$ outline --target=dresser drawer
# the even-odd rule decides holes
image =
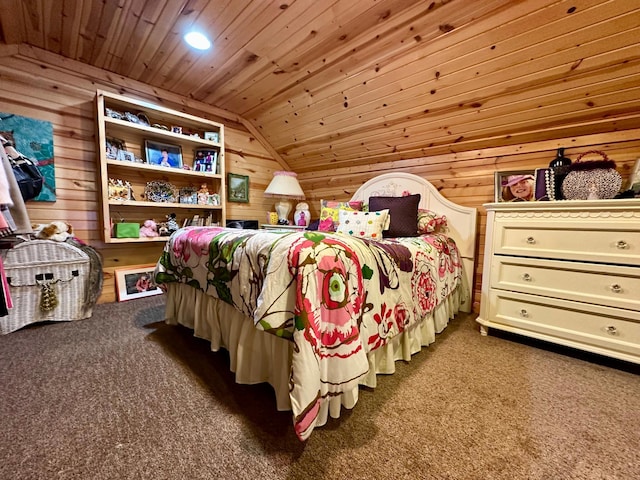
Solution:
[[[492,290],[489,299],[491,324],[497,328],[501,325],[513,327],[511,330],[524,334],[528,332],[537,333],[558,339],[558,343],[570,344],[570,342],[640,357],[640,313],[562,300],[539,297],[531,295]]]
[[[535,218],[519,221],[512,219],[497,218],[495,223],[494,244],[494,253],[499,254],[581,261],[589,261],[627,265],[640,265],[640,225],[630,225],[622,226],[616,223],[608,224],[604,222],[593,223],[574,219],[557,222]]]
[[[578,262],[568,262],[497,255],[493,257],[491,268],[491,288],[545,296],[640,311],[640,268],[636,267],[606,265]]]

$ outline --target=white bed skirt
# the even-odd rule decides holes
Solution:
[[[255,327],[252,320],[228,304],[184,284],[173,283],[168,285],[166,305],[166,323],[173,325],[180,324],[194,330],[194,336],[211,341],[211,351],[217,351],[221,348],[228,350],[230,357],[230,368],[239,384],[254,384],[267,382],[275,389],[277,410],[291,410],[289,394],[289,377],[291,361],[292,342],[264,332]],[[458,288],[424,320],[395,338],[390,343],[368,354],[369,372],[360,379],[359,383],[372,388],[376,387],[376,374],[391,374],[395,372],[395,360],[411,361],[411,356],[435,341],[437,333],[441,333],[459,309],[461,297]],[[328,417],[339,418],[342,406],[351,410],[358,401],[358,387],[337,397],[332,397],[330,401],[322,403],[316,426],[324,425]]]

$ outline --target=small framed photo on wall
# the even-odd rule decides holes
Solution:
[[[535,189],[535,170],[520,170],[516,171],[509,171],[495,172],[494,202],[510,202],[535,201],[534,191]]]
[[[230,173],[228,175],[228,201],[233,202],[242,202],[246,203],[249,202],[249,177],[247,176]]]

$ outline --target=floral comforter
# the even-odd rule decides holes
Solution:
[[[182,282],[232,305],[254,321],[255,327],[294,342],[290,382],[290,393],[296,433],[304,441],[314,428],[321,402],[357,386],[358,381],[368,370],[367,353],[386,344],[392,338],[420,321],[451,293],[461,281],[462,269],[458,250],[451,239],[441,234],[375,241],[322,232],[283,232],[229,229],[214,227],[187,227],[176,232],[167,244],[156,268],[156,283]]]

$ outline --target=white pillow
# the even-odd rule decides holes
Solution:
[[[382,231],[389,223],[389,210],[385,209],[379,211],[371,212],[353,211],[339,210],[339,224],[337,232],[348,235],[361,238],[369,238],[378,240],[383,238]]]

